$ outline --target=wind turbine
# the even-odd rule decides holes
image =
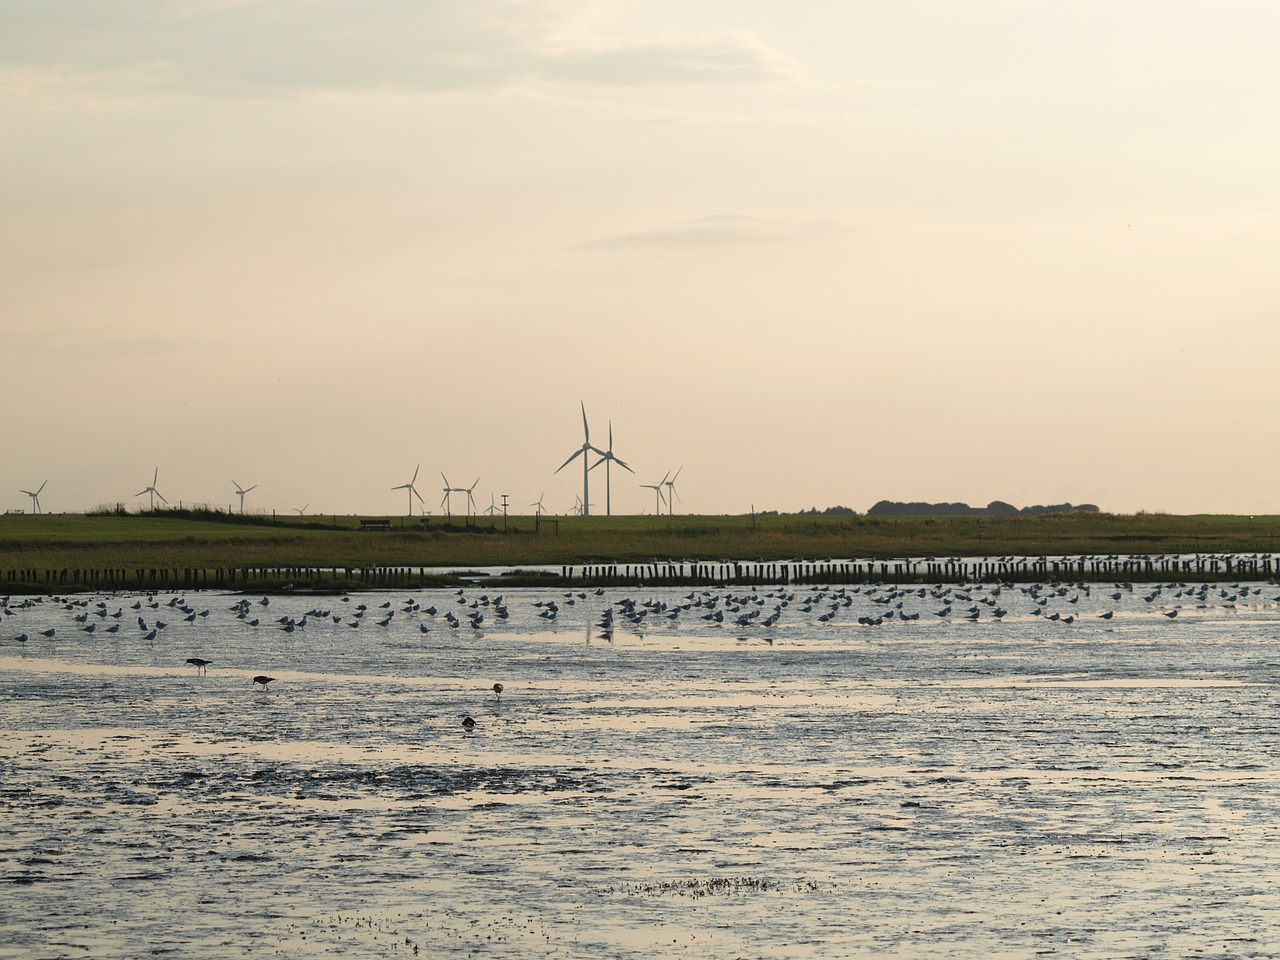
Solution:
[[[610,420],[609,425],[609,442],[608,449],[602,456],[590,469],[594,469],[603,463],[606,467],[606,515],[611,517],[611,498],[610,467],[612,462],[617,462],[620,466],[635,474],[633,470],[623,461],[615,456],[612,450],[612,429]]]
[[[529,504],[531,506],[535,506],[535,516],[541,516],[545,509],[543,505],[543,498],[546,494],[541,492],[538,500]]]
[[[243,488],[236,481],[232,480],[232,482],[240,499],[240,513],[244,514],[244,498],[247,493],[256,488],[256,484],[247,488]]]
[[[408,483],[392,487],[391,489],[406,489],[408,492],[408,516],[412,517],[412,511],[413,497],[417,495],[419,502],[425,502],[414,486],[418,473],[420,469],[420,465],[418,465],[412,478]]]
[[[590,467],[587,454],[593,452],[603,457],[606,453],[591,445],[589,439],[589,429],[585,412],[585,403],[581,401],[584,430],[584,442],[581,447],[562,464],[555,472],[556,474],[580,455],[583,459],[583,466],[584,486],[583,495],[580,501],[582,505],[582,515],[589,515],[588,474]]]
[[[167,504],[168,502],[158,490],[156,486],[158,478],[158,466],[153,476],[153,480],[152,484],[135,494],[135,496],[140,496],[144,494],[150,494],[150,509],[154,511],[154,501],[156,497],[159,497],[163,503]]]
[[[661,515],[661,507],[664,501],[662,492],[662,488],[669,475],[669,471],[662,481],[652,484],[641,484],[642,487],[655,490],[655,515]]]
[[[446,517],[451,520],[451,492],[461,492],[464,488],[453,488],[445,475],[441,470],[441,475],[445,483],[443,490],[444,495],[440,505],[446,508]]]
[[[468,516],[475,516],[475,503],[473,493],[474,489],[478,485],[480,477],[477,477],[476,481],[469,487],[463,488],[456,488],[453,492],[466,493],[467,497],[468,511]]]
[[[575,494],[575,502],[572,509],[572,514],[578,516],[584,515],[584,502],[581,497]]]
[[[667,488],[667,502],[669,515],[673,515],[674,500],[678,498],[674,488],[675,482],[683,468],[682,465],[669,480],[664,479],[664,484]]]
[[[491,517],[495,516],[498,512],[495,495],[491,493],[491,503],[489,508],[484,511],[486,515]]]
[[[291,508],[300,516],[305,516],[305,510],[309,507],[309,503],[300,508]]]
[[[33,504],[33,510],[36,515],[41,513],[38,497],[40,493],[44,488],[47,483],[47,478],[36,491],[22,490],[19,491],[31,497]]]

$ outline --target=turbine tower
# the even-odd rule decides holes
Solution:
[[[247,488],[243,488],[236,481],[232,480],[232,482],[240,499],[240,513],[244,514],[244,498],[247,493],[256,488],[256,484]]]
[[[616,462],[625,469],[634,474],[634,470],[619,458],[615,456],[612,450],[612,429],[610,420],[609,425],[609,442],[608,449],[603,455],[590,469],[594,469],[603,463],[606,467],[606,515],[611,517],[611,496],[610,467],[612,462]]]
[[[33,512],[37,515],[41,513],[40,506],[38,498],[40,493],[44,488],[47,483],[47,478],[35,491],[23,490],[19,491],[27,495],[32,499],[33,505]]]
[[[408,516],[412,517],[413,501],[413,497],[417,496],[419,501],[424,502],[423,499],[414,486],[418,473],[420,469],[420,465],[418,465],[412,478],[408,483],[392,487],[391,490],[400,489],[406,489],[408,492]]]
[[[581,500],[583,516],[589,515],[589,484],[588,475],[590,467],[587,454],[593,452],[603,457],[606,453],[591,445],[589,438],[589,428],[586,415],[584,402],[581,401],[584,431],[584,442],[581,447],[562,464],[555,472],[556,474],[580,455],[583,459],[583,468],[584,488]]]
[[[136,497],[145,494],[150,494],[150,509],[154,511],[154,501],[156,497],[159,497],[163,503],[167,504],[168,502],[158,490],[156,485],[158,480],[158,466],[154,472],[152,484],[135,494]]]

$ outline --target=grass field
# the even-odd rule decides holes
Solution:
[[[247,566],[505,566],[698,559],[872,558],[950,556],[1272,553],[1280,548],[1280,516],[1061,514],[1027,517],[716,516],[610,517],[510,518],[477,518],[467,527],[458,517],[450,527],[433,517],[426,526],[417,518],[392,518],[390,531],[360,530],[360,518],[352,516],[279,519],[170,511],[126,515],[0,515],[0,570],[152,566],[217,568]]]

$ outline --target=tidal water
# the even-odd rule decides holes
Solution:
[[[0,614],[0,957],[739,957],[1068,958],[1280,957],[1280,588],[1273,584],[1169,584],[591,590],[479,589],[261,598],[216,593],[9,598]]]

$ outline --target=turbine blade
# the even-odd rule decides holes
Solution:
[[[415,467],[415,472],[409,484],[415,483],[420,469],[420,464]]]
[[[37,495],[41,492],[47,484],[47,478],[34,493]]]
[[[133,496],[137,497],[149,492],[150,488],[148,488],[138,492]]]
[[[248,488],[247,487],[246,493],[251,491],[256,488],[256,484],[252,486]]]
[[[683,468],[682,464],[681,466],[677,471],[674,477],[671,478],[671,482],[674,484],[675,481],[678,477]]]
[[[583,449],[581,447],[563,463],[554,473],[557,473],[570,463],[576,458],[583,453]]]
[[[166,498],[157,490],[153,491],[157,497],[167,504],[168,502]]]
[[[612,459],[625,469],[634,474],[635,472],[628,464],[615,456],[613,456]]]
[[[584,428],[584,440],[589,443],[589,429],[585,412],[585,405],[583,401],[579,401],[582,407],[582,412]]]
[[[417,497],[419,501],[425,503],[422,497],[414,487],[410,486],[409,488],[412,492]]]

